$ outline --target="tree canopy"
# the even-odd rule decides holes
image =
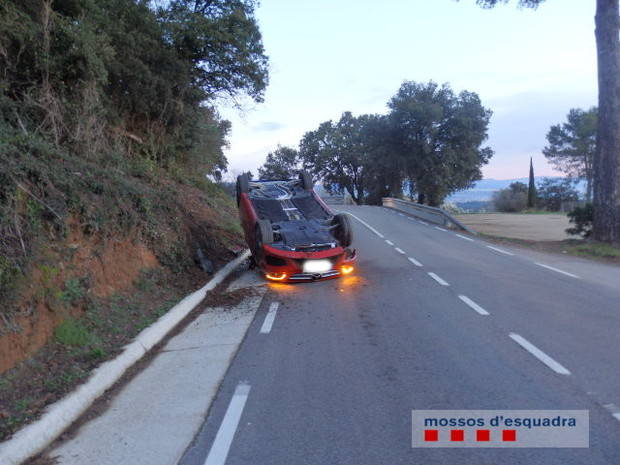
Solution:
[[[576,109],[571,109],[567,116],[567,121],[561,124],[551,126],[547,136],[548,145],[543,149],[544,156],[553,164],[555,168],[574,179],[586,181],[587,188],[586,190],[587,200],[591,201],[593,174],[593,164],[596,146],[596,135],[598,114],[597,108],[593,107],[588,110]]]
[[[296,177],[300,164],[298,151],[294,148],[283,146],[278,146],[276,150],[268,154],[265,164],[258,170],[259,180],[267,180],[292,179]]]
[[[392,111],[390,115],[396,128],[405,165],[406,177],[419,195],[419,200],[435,206],[439,205],[447,195],[454,191],[470,187],[474,181],[481,179],[481,166],[487,163],[493,154],[491,148],[481,146],[487,138],[488,126],[492,112],[483,107],[477,94],[465,90],[456,96],[447,84],[440,86],[432,81],[425,84],[405,81],[388,105]]]
[[[4,121],[29,133],[36,130],[60,145],[99,157],[111,134],[118,137],[121,144],[162,166],[170,166],[203,157],[205,171],[223,168],[226,164],[220,147],[213,152],[199,147],[207,140],[223,142],[214,132],[227,133],[227,123],[221,124],[216,111],[208,106],[215,97],[247,95],[260,102],[268,81],[267,60],[254,14],[255,0],[173,0],[157,8],[145,0],[7,0],[0,3],[0,106]]]
[[[451,192],[469,187],[475,181],[481,179],[481,166],[488,162],[493,154],[491,149],[482,145],[486,139],[491,111],[483,107],[477,94],[466,91],[456,95],[447,84],[440,86],[434,82],[422,83],[405,81],[388,105],[391,111],[386,115],[371,114],[355,116],[350,112],[344,112],[338,121],[325,121],[314,130],[307,132],[300,141],[297,160],[292,150],[283,152],[279,149],[268,155],[267,162],[260,170],[261,174],[286,174],[298,161],[317,178],[321,179],[328,192],[342,192],[346,189],[357,203],[381,203],[381,197],[402,195],[404,185],[411,195],[417,195],[420,201],[438,206]]]

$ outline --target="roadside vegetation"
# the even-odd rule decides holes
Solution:
[[[194,264],[199,249],[212,269],[231,259],[242,243],[233,200],[217,183],[228,164],[223,152],[231,124],[220,118],[214,106],[215,98],[262,100],[268,81],[267,60],[254,14],[255,0],[172,0],[166,3],[137,0],[3,0],[0,7],[0,440],[86,376],[91,368],[113,354],[132,337],[168,309],[177,297],[207,278]]]
[[[259,170],[259,176],[263,179],[295,176],[295,171],[303,167],[323,182],[324,188],[331,193],[341,193],[346,189],[358,204],[381,204],[381,197],[397,197],[406,196],[428,205],[439,206],[450,193],[467,188],[482,177],[481,168],[493,156],[493,151],[484,145],[492,112],[483,106],[477,94],[469,91],[455,93],[448,84],[439,85],[435,82],[421,83],[406,80],[387,104],[391,111],[385,115],[372,114],[355,116],[350,112],[344,112],[338,121],[326,121],[302,137],[298,148],[281,147],[267,156],[267,161]]]
[[[148,245],[163,265],[174,267],[190,262],[195,247],[207,247],[208,240],[196,241],[203,232],[187,200],[205,201],[205,207],[218,211],[229,206],[226,194],[205,176],[218,180],[227,164],[223,151],[231,123],[221,119],[210,103],[215,97],[247,95],[260,102],[267,83],[267,60],[253,13],[253,0],[174,0],[166,3],[131,0],[7,0],[0,4],[0,293],[2,319],[6,322],[17,309],[15,298],[44,255],[61,256],[67,250],[52,250],[76,229],[101,243],[125,235]]]

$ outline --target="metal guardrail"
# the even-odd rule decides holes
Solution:
[[[476,233],[468,228],[450,214],[440,208],[432,207],[404,200],[389,197],[387,198],[382,198],[382,204],[384,207],[391,208],[432,223],[444,226],[448,228],[454,228],[464,230],[473,234]]]

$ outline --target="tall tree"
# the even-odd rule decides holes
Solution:
[[[586,198],[589,203],[592,198],[593,164],[596,145],[597,108],[594,107],[586,111],[579,109],[570,109],[565,123],[552,126],[547,134],[548,146],[543,149],[544,156],[559,170],[565,173],[572,178],[586,181]]]
[[[399,152],[399,148],[397,132],[389,115],[369,115],[364,128],[367,154],[365,158],[366,168],[366,187],[367,191],[365,203],[381,205],[383,197],[399,197],[402,193],[404,174],[404,164]]]
[[[594,204],[593,235],[595,239],[611,242],[620,243],[620,37],[620,9],[618,0],[597,0],[595,20],[596,28],[595,32],[596,38],[598,59],[599,115],[597,134],[596,155],[594,161]]]
[[[533,165],[532,156],[530,159],[529,183],[528,190],[527,207],[532,208],[535,206],[537,194],[536,191],[535,179]]]
[[[598,76],[599,94],[598,103],[599,115],[596,150],[593,164],[594,178],[593,188],[594,206],[593,235],[595,239],[610,242],[620,243],[620,6],[618,0],[596,0],[595,32],[598,62]],[[478,4],[484,7],[492,7],[499,3],[507,3],[509,0],[477,0]],[[518,0],[521,6],[534,8],[546,0]]]
[[[303,162],[303,166],[314,174],[318,178],[323,180],[323,184],[328,192],[342,192],[346,188],[358,205],[364,203],[364,199],[366,190],[368,142],[365,132],[365,125],[371,117],[367,115],[355,117],[349,112],[345,112],[337,123],[330,121],[322,123],[317,130],[308,132],[303,137],[300,143],[300,156]]]
[[[491,148],[481,146],[487,138],[488,125],[492,112],[483,107],[477,94],[465,91],[456,95],[447,84],[440,86],[433,82],[423,84],[406,80],[388,104],[401,148],[407,177],[418,194],[418,202],[436,206],[440,205],[445,197],[454,191],[467,188],[482,177],[481,166],[487,163],[493,154]]]
[[[278,146],[277,149],[267,155],[266,161],[263,166],[258,169],[259,179],[264,180],[290,179],[294,178],[299,168],[300,163],[298,151],[294,148],[283,146]]]

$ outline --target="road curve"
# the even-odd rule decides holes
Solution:
[[[620,287],[603,284],[589,276],[531,259],[517,251],[484,243],[481,239],[436,228],[380,207],[340,207],[354,216],[355,245],[360,255],[356,274],[339,280],[297,285],[271,285],[202,427],[180,463],[186,465],[225,463],[229,465],[266,464],[497,464],[616,464],[620,455],[620,422],[614,416],[620,409],[620,372],[617,361]],[[411,444],[411,409],[588,409],[590,414],[590,447],[585,449],[412,449]]]

